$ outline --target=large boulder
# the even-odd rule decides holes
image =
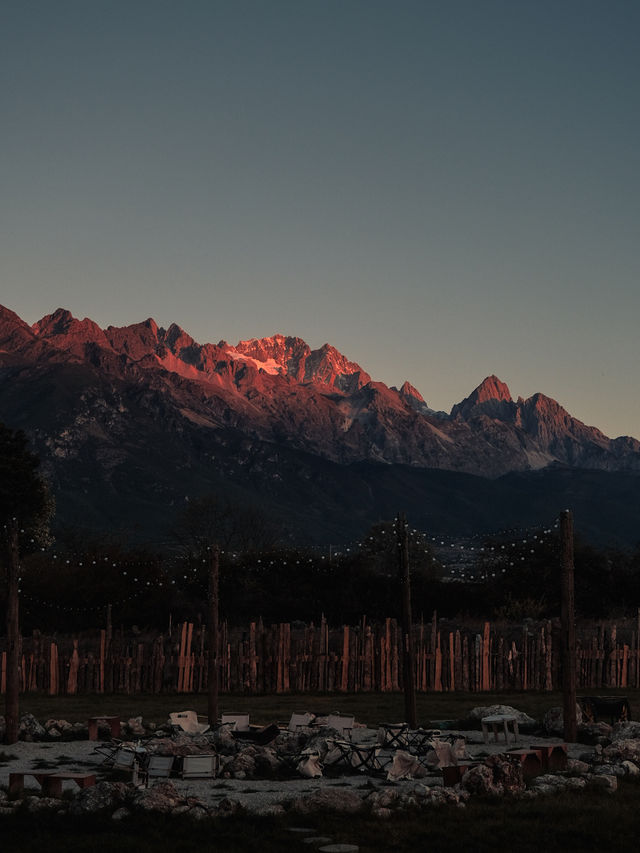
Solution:
[[[363,808],[364,802],[360,795],[349,790],[319,789],[310,795],[293,800],[292,809],[302,814],[333,812],[352,814],[358,812]]]
[[[130,718],[123,726],[124,731],[130,736],[135,737],[142,737],[146,735],[146,729],[144,725],[142,716],[137,716],[139,717]]]
[[[46,738],[47,734],[45,729],[31,713],[25,713],[20,717],[19,732],[19,738],[25,741],[38,741]]]
[[[122,807],[127,795],[127,786],[123,783],[102,781],[93,786],[82,789],[74,796],[69,808],[70,814],[77,815],[98,813]]]
[[[508,759],[503,755],[488,756],[483,764],[470,767],[462,778],[462,788],[472,794],[480,794],[494,796],[513,795],[521,793],[525,788],[522,769],[521,765]]]
[[[587,779],[583,777],[564,776],[559,774],[542,774],[532,779],[530,783],[530,791],[540,794],[554,794],[569,790],[573,791],[582,790],[587,786]]]
[[[131,802],[132,806],[146,812],[156,812],[168,814],[174,812],[178,807],[184,803],[184,799],[178,792],[173,784],[168,781],[161,781],[155,783],[150,789],[138,789],[133,796]]]
[[[564,737],[564,727],[563,708],[560,706],[556,706],[549,709],[545,714],[543,720],[543,727],[548,734]],[[580,707],[576,702],[576,721],[578,726],[582,723],[582,712]]]
[[[258,751],[256,747],[252,746],[248,746],[243,749],[234,756],[224,767],[224,771],[222,775],[227,778],[231,777],[239,779],[252,778],[256,775],[256,756]]]
[[[602,754],[605,761],[611,762],[632,761],[640,766],[640,740],[632,739],[618,739],[603,749]]]
[[[527,714],[507,705],[496,704],[488,706],[479,706],[472,709],[468,715],[468,719],[473,722],[480,722],[482,718],[495,715],[506,715],[515,716],[519,727],[525,728],[536,728],[537,722]]]
[[[611,736],[611,740],[614,742],[621,740],[640,740],[640,722],[632,721],[627,721],[625,722],[617,723],[613,728]]]

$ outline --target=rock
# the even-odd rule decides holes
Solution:
[[[363,807],[363,800],[357,793],[347,790],[319,789],[310,795],[293,800],[292,809],[302,814],[309,814],[328,811],[351,814],[360,811]]]
[[[269,804],[259,808],[255,810],[255,814],[262,816],[280,816],[285,815],[286,811],[283,805],[279,804]]]
[[[76,722],[71,725],[71,734],[74,739],[88,739],[88,726],[86,723]]]
[[[195,820],[202,820],[210,816],[205,806],[196,806],[191,808],[190,808],[188,812],[189,816]]]
[[[495,796],[510,795],[520,793],[525,789],[521,765],[506,759],[500,755],[494,755],[487,758],[483,764],[472,767],[463,775],[461,784],[463,789],[472,794],[481,794]]]
[[[605,760],[630,760],[640,765],[640,740],[630,739],[619,739],[602,749],[602,754]]]
[[[587,774],[590,769],[590,764],[582,760],[568,758],[567,761],[567,765],[566,769],[569,774],[580,776]]]
[[[102,781],[93,786],[82,789],[76,794],[71,802],[69,809],[70,814],[75,815],[96,813],[112,809],[123,804],[127,794],[127,787],[123,782],[113,783]]]
[[[161,781],[155,783],[152,788],[146,789],[138,789],[134,795],[132,801],[132,805],[136,808],[144,811],[151,812],[170,813],[174,811],[177,806],[183,804],[183,799],[171,782],[167,781]]]
[[[255,775],[256,767],[256,757],[257,749],[253,745],[245,748],[232,758],[232,760],[225,765],[224,772],[224,776],[240,779],[251,778]]]
[[[142,721],[142,716],[137,716],[139,717],[131,718],[123,725],[129,734],[133,736],[144,736],[146,733],[146,731]]]
[[[593,773],[599,776],[606,775],[618,777],[622,777],[626,775],[626,771],[622,764],[604,764],[594,767]]]
[[[613,728],[611,737],[613,742],[620,740],[640,740],[640,722],[632,721],[628,721],[617,723]]]
[[[114,811],[111,817],[113,820],[118,821],[123,820],[129,818],[132,814],[128,808],[122,806]]]
[[[257,747],[254,758],[256,775],[261,778],[273,778],[281,770],[284,763],[273,747]]]
[[[497,704],[489,706],[479,706],[473,709],[468,715],[468,719],[475,722],[479,722],[483,717],[501,714],[515,716],[519,727],[528,728],[526,727],[534,728],[537,724],[535,720],[525,713],[518,710],[510,706]]]
[[[640,767],[634,761],[628,760],[622,761],[622,768],[623,766],[627,775],[635,777],[640,775]]]
[[[530,783],[530,789],[538,790],[543,793],[557,793],[564,790],[581,790],[585,788],[587,784],[587,779],[580,777],[571,777],[558,774],[544,774],[533,778]]]
[[[27,741],[35,741],[43,739],[46,737],[47,733],[45,729],[31,713],[25,713],[20,717],[19,732],[20,739]]]
[[[399,793],[397,789],[386,788],[379,791],[374,791],[366,798],[366,802],[373,808],[388,808],[396,803],[399,797]]]
[[[595,775],[595,774],[588,779],[589,786],[603,791],[607,793],[614,793],[617,789],[617,778],[613,775]]]
[[[385,820],[390,818],[392,813],[391,809],[384,807],[374,807],[371,812],[372,816],[381,819]]]
[[[244,812],[243,806],[237,801],[230,798],[224,798],[218,805],[215,814],[221,817],[234,816]]]
[[[579,742],[590,744],[607,745],[611,742],[612,732],[612,727],[608,724],[604,722],[595,722],[591,723],[583,723],[578,726],[578,738]]]
[[[49,797],[40,797],[30,796],[24,799],[24,805],[29,813],[35,813],[45,811],[60,810],[62,804],[60,799]]]
[[[239,747],[238,742],[231,733],[228,726],[223,726],[213,734],[213,743],[218,753],[222,755],[235,755],[238,751]]]
[[[564,731],[563,708],[558,706],[549,709],[545,714],[543,720],[543,726],[546,732],[550,734],[558,735],[564,737]],[[579,726],[582,721],[582,712],[580,706],[576,703],[576,720]]]

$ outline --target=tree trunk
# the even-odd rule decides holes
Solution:
[[[20,651],[19,612],[19,594],[18,590],[19,564],[18,527],[16,520],[12,520],[8,526],[7,571],[7,604],[6,623],[7,645],[6,684],[6,709],[5,714],[6,724],[5,743],[10,744],[17,743],[19,734],[19,673]]]

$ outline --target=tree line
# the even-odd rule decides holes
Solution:
[[[223,495],[207,495],[189,502],[178,515],[162,546],[129,546],[79,528],[55,528],[54,505],[45,481],[38,474],[38,460],[29,450],[25,436],[0,424],[0,531],[2,535],[0,607],[7,608],[6,576],[10,560],[9,533],[14,519],[19,519],[21,629],[25,633],[35,630],[67,632],[87,630],[105,624],[108,607],[114,625],[160,630],[170,621],[205,621],[210,546],[220,546],[220,614],[231,624],[241,625],[260,618],[267,622],[317,622],[323,614],[331,625],[355,624],[364,613],[373,621],[400,613],[400,589],[398,579],[398,544],[393,520],[382,521],[364,533],[360,542],[347,548],[310,548],[282,542],[280,531],[260,508],[237,505]],[[434,610],[444,617],[502,619],[508,621],[556,617],[560,611],[559,542],[555,533],[538,539],[535,548],[524,542],[512,544],[506,553],[497,539],[488,539],[477,549],[467,576],[452,579],[430,540],[421,532],[410,531],[409,551],[414,619],[430,619]],[[640,603],[640,547],[630,551],[598,549],[577,540],[574,549],[577,616],[591,619],[635,614]]]

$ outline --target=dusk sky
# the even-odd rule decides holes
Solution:
[[[434,408],[448,410],[491,373],[506,381],[514,398],[541,391],[559,401],[571,414],[611,435],[640,435],[638,364],[640,308],[640,3],[635,0],[395,0],[235,1],[173,0],[0,0],[0,302],[31,323],[61,306],[102,326],[131,324],[152,316],[161,326],[177,323],[201,343],[281,334],[302,336],[314,349],[328,341],[377,379],[398,386],[408,379]]]

